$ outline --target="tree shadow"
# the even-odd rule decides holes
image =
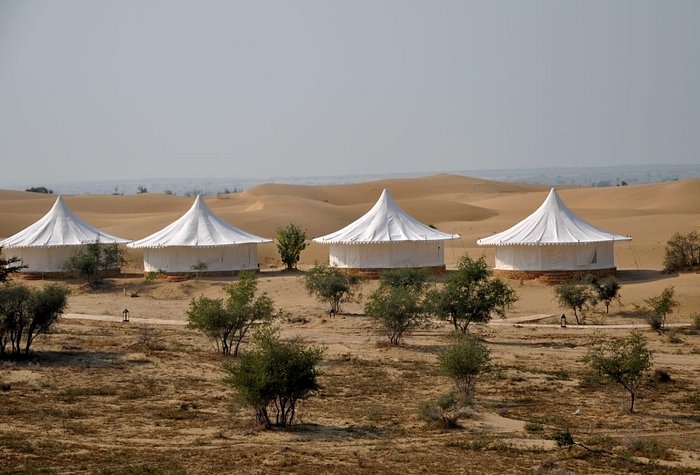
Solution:
[[[259,277],[281,277],[298,276],[302,276],[307,274],[307,272],[302,270],[296,269],[276,268],[274,269],[267,269],[259,271]]]
[[[118,352],[102,352],[71,350],[66,350],[62,351],[51,351],[31,352],[29,356],[21,355],[13,357],[4,354],[0,361],[6,361],[21,365],[32,366],[63,368],[71,367],[90,368],[107,368],[145,365],[151,362],[147,359],[123,359],[124,353]]]
[[[447,346],[444,344],[433,344],[419,345],[408,343],[402,343],[400,346],[403,348],[414,352],[433,355],[438,353],[438,352]]]
[[[627,319],[635,319],[644,321],[645,317],[645,312],[641,309],[620,309],[619,311],[615,312],[614,316]]]
[[[633,270],[630,269],[626,270],[618,270],[616,276],[619,282],[623,284],[643,283],[671,279],[678,276],[678,273],[669,273],[658,270],[650,269],[645,269]]]
[[[388,429],[369,424],[341,426],[331,425],[325,425],[313,423],[301,423],[303,424],[294,425],[285,429],[285,430],[298,436],[300,440],[307,441],[323,441],[344,440],[350,438],[367,438],[365,437],[380,438],[388,431]]]
[[[554,349],[570,349],[579,347],[581,345],[571,342],[547,341],[523,341],[517,340],[515,341],[489,341],[489,344],[494,346],[515,347],[543,348]],[[584,327],[586,325],[579,325]]]

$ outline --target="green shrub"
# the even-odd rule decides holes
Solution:
[[[14,257],[4,258],[2,255],[2,248],[0,245],[0,283],[5,283],[10,276],[14,273],[16,273],[27,267],[23,265],[21,259]]]
[[[334,314],[340,313],[341,309],[341,303],[352,302],[355,298],[355,293],[362,283],[362,278],[358,275],[345,272],[337,268],[320,265],[316,265],[305,275],[305,286],[309,295],[315,295],[319,301],[330,305],[330,311]]]
[[[124,250],[115,243],[111,244],[104,244],[98,241],[91,243],[79,247],[66,261],[63,266],[65,270],[74,274],[86,280],[91,288],[97,288],[103,283],[106,273],[110,271],[118,270],[124,262]]]
[[[575,443],[574,438],[570,431],[566,430],[559,430],[552,435],[552,439],[556,441],[557,445],[560,447],[570,447],[576,444]]]
[[[506,310],[514,304],[518,298],[514,290],[502,280],[491,278],[484,256],[477,260],[472,259],[468,256],[464,256],[459,262],[457,270],[450,274],[442,287],[429,291],[426,300],[429,311],[437,317],[451,323],[456,331],[464,333],[468,332],[468,327],[472,322],[483,323],[489,322],[494,314],[504,317]]]
[[[364,310],[370,318],[387,336],[393,345],[399,345],[403,336],[423,324],[427,315],[420,291],[418,291],[411,287],[397,287],[381,286],[369,296]]]
[[[49,333],[51,329],[65,309],[67,302],[68,289],[57,285],[50,285],[40,289],[31,289],[21,285],[0,286],[0,355],[4,355],[9,348],[11,356],[29,355],[31,346],[37,336]]]
[[[534,421],[528,421],[525,426],[525,430],[528,432],[535,433],[539,433],[537,434],[543,433],[545,429],[545,425],[543,423]]]
[[[619,299],[619,292],[621,287],[618,281],[613,277],[604,278],[601,282],[594,276],[590,276],[586,278],[590,284],[598,301],[600,301],[604,303],[607,315],[609,312],[609,307],[613,300]]]
[[[300,228],[294,224],[290,223],[285,227],[277,230],[276,238],[278,251],[282,262],[286,265],[289,270],[296,268],[301,252],[307,247],[306,238],[306,233]]]
[[[601,377],[621,385],[630,393],[630,402],[629,411],[633,414],[636,394],[643,382],[645,373],[652,367],[652,353],[647,347],[643,336],[636,329],[624,338],[615,338],[605,342],[600,335],[596,334],[591,339],[591,347],[586,356],[586,361],[593,370]]]
[[[257,275],[251,271],[240,272],[238,280],[225,288],[227,300],[202,297],[192,299],[187,314],[189,327],[201,331],[210,339],[217,349],[225,355],[232,354],[237,357],[242,341],[251,327],[258,324],[271,322],[275,315],[272,299],[265,293],[256,297],[257,287]]]
[[[399,268],[395,269],[389,269],[382,272],[379,276],[380,285],[392,287],[411,287],[418,291],[422,291],[429,277],[428,269],[423,268]]]
[[[286,427],[292,424],[296,416],[297,402],[305,400],[319,391],[317,367],[322,359],[322,349],[315,347],[308,347],[296,342],[282,342],[277,334],[271,331],[258,332],[255,338],[256,348],[245,353],[237,363],[228,361],[224,365],[224,369],[227,374],[225,381],[236,389],[240,400],[254,409],[257,422],[267,428],[273,426]]]
[[[468,398],[473,398],[477,379],[481,375],[491,371],[491,361],[489,349],[474,337],[467,335],[461,335],[456,338],[456,342],[442,350],[438,354],[438,362],[441,374],[452,379],[456,387],[461,394]]]
[[[554,287],[555,298],[561,307],[571,309],[578,325],[585,321],[585,316],[582,312],[587,308],[589,304],[594,304],[596,300],[595,296],[588,285],[569,283],[564,283]]]
[[[675,299],[673,287],[666,287],[660,295],[644,300],[648,307],[647,321],[653,329],[664,331],[667,315],[671,314],[674,310],[680,306],[680,303]]]
[[[663,323],[662,316],[656,313],[652,312],[647,312],[645,319],[652,329],[660,332],[663,328]]]
[[[686,234],[675,233],[667,243],[664,260],[664,270],[668,272],[673,272],[685,270],[700,266],[700,236],[697,231],[692,231]]]
[[[209,265],[205,262],[198,260],[195,264],[191,265],[191,270],[192,270],[199,276],[201,272],[206,272],[208,269]]]

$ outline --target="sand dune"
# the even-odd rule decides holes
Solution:
[[[206,198],[208,205],[225,219],[242,229],[267,237],[273,237],[277,229],[292,221],[305,229],[310,238],[341,228],[365,213],[374,203],[384,188],[388,189],[403,208],[421,221],[447,232],[462,234],[462,239],[449,243],[446,258],[449,266],[465,252],[490,256],[492,251],[476,247],[476,239],[504,230],[531,213],[541,204],[551,186],[497,182],[453,175],[437,175],[423,178],[383,180],[356,184],[317,186],[265,184],[237,194]],[[619,246],[616,263],[620,268],[661,267],[665,243],[673,233],[694,230],[700,225],[700,179],[634,186],[602,188],[562,188],[560,194],[570,208],[592,223],[609,231],[633,236],[633,243]],[[133,239],[139,239],[165,226],[183,214],[192,204],[194,198],[151,194],[127,196],[65,196],[66,202],[83,219],[111,233]],[[55,196],[13,191],[0,191],[0,237],[8,237],[39,219],[53,204]],[[325,247],[313,244],[302,256],[302,265],[324,259]],[[272,262],[274,258],[274,245],[261,248],[262,259]]]

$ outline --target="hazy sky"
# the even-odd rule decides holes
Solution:
[[[530,0],[497,1],[323,0],[314,1],[0,0],[0,152],[3,180],[47,182],[121,178],[204,176],[258,177],[444,171],[489,168],[676,163],[699,163],[700,155],[700,1]]]

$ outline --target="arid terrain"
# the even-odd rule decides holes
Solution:
[[[297,337],[325,348],[321,371],[322,392],[304,403],[297,426],[289,430],[260,430],[250,409],[236,403],[234,390],[223,382],[222,360],[204,336],[186,327],[186,310],[193,296],[220,296],[233,278],[199,278],[182,282],[148,281],[137,277],[110,279],[102,290],[90,291],[77,279],[61,282],[71,290],[67,312],[53,333],[36,341],[30,361],[0,361],[0,473],[545,473],[700,473],[700,333],[689,326],[700,309],[700,273],[662,274],[664,246],[673,233],[694,230],[700,225],[700,180],[613,188],[576,188],[559,190],[563,200],[574,211],[601,228],[634,238],[615,249],[622,295],[606,316],[601,305],[586,312],[586,325],[558,326],[563,309],[554,302],[552,287],[533,281],[508,281],[520,298],[505,320],[470,327],[491,350],[495,370],[479,381],[473,412],[455,429],[430,428],[418,413],[419,404],[452,390],[451,381],[437,373],[436,353],[448,343],[449,325],[435,321],[408,336],[400,347],[390,346],[362,312],[364,300],[346,305],[342,314],[330,319],[325,308],[304,291],[304,269],[326,258],[327,248],[315,244],[303,252],[300,272],[281,271],[273,245],[262,246],[259,285],[286,314],[278,323],[285,338]],[[449,270],[464,253],[493,262],[493,251],[476,247],[476,239],[508,228],[538,207],[550,187],[493,182],[445,175],[435,177],[327,187],[266,185],[233,195],[206,198],[213,210],[242,229],[267,237],[292,220],[312,237],[336,230],[364,213],[386,186],[401,206],[422,221],[463,237],[449,244],[445,254]],[[625,337],[634,324],[640,328],[654,354],[653,369],[667,371],[672,381],[662,383],[652,374],[640,393],[635,415],[626,412],[627,394],[621,387],[597,381],[582,360],[593,332]],[[192,198],[145,194],[134,196],[67,196],[66,201],[80,217],[110,233],[138,240],[176,219],[191,205]],[[55,196],[0,191],[0,237],[7,237],[35,221],[49,209]],[[661,334],[650,330],[635,307],[671,285],[681,306],[667,321],[680,326]],[[551,436],[557,431],[569,431],[584,447],[559,448]],[[139,273],[140,255],[130,252],[127,272]],[[378,284],[368,280],[361,293],[366,297]],[[130,309],[130,323],[120,322],[123,308]],[[25,284],[40,287],[46,282],[32,281]]]

